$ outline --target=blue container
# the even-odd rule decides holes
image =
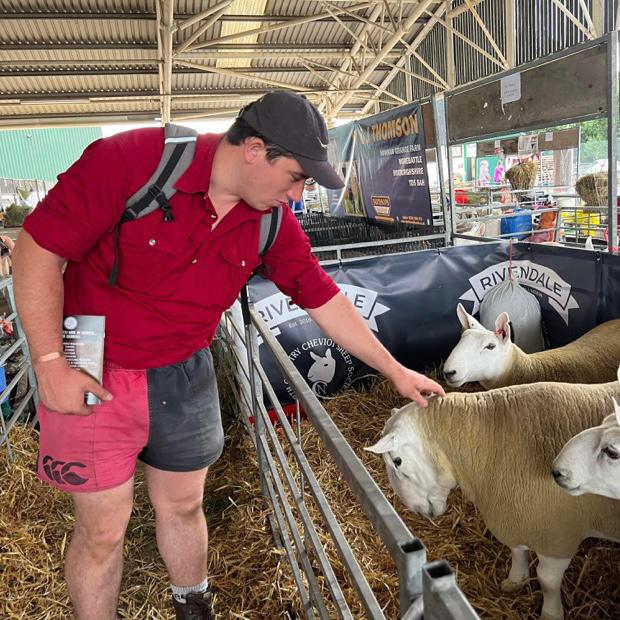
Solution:
[[[501,218],[501,235],[509,235],[505,238],[515,238],[521,240],[528,236],[531,234],[532,226],[532,220],[531,211],[526,212],[512,217],[505,217]],[[518,213],[522,209],[516,209],[513,213]]]
[[[6,381],[5,366],[3,365],[1,366],[0,367],[0,393],[6,389],[7,385]],[[2,403],[6,401],[8,397],[2,401]]]

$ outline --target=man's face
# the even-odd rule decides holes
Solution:
[[[264,144],[259,139],[256,144],[253,139],[249,139],[254,142],[250,145],[246,144],[248,151],[246,155],[246,161],[250,164],[247,169],[249,176],[245,179],[246,185],[243,189],[243,198],[247,204],[260,211],[265,211],[273,207],[280,207],[282,203],[287,204],[289,199],[296,201],[301,200],[305,180],[307,176],[299,164],[295,159],[287,157],[279,157],[273,160],[268,160]]]

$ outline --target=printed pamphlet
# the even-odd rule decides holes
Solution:
[[[63,320],[63,353],[70,366],[85,372],[101,383],[103,372],[103,363],[105,328],[105,317],[89,315],[68,315]],[[85,403],[91,405],[100,404],[99,398],[91,393],[85,393]]]

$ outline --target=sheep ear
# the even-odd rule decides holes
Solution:
[[[463,305],[460,302],[457,306],[457,315],[462,326],[463,330],[472,329],[485,329],[474,317],[467,313]]]
[[[614,407],[614,412],[616,419],[618,425],[620,426],[620,406],[615,398],[611,398],[613,399]]]
[[[364,450],[378,454],[382,454],[396,449],[397,445],[396,440],[396,436],[393,432],[389,432],[382,437],[374,445],[364,448]]]
[[[310,351],[310,355],[313,360],[315,360],[315,361],[319,359],[319,356],[317,355],[312,351]]]
[[[501,339],[502,343],[509,342],[511,338],[511,334],[510,321],[508,313],[502,312],[497,318],[495,324],[495,335]]]
[[[332,359],[332,353],[330,348],[329,347],[326,351],[326,357],[330,359]]]

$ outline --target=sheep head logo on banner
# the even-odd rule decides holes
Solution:
[[[310,351],[310,356],[314,361],[307,374],[307,381],[312,384],[313,392],[318,396],[323,396],[327,393],[326,389],[328,384],[333,380],[336,368],[336,361],[332,355],[331,349],[329,348],[325,351],[325,356],[316,355],[313,351]]]
[[[330,338],[324,336],[306,313],[281,293],[276,293],[254,303],[255,307],[288,353],[289,358],[295,365],[310,386],[317,397],[324,398],[339,390],[349,388],[354,380],[356,371],[362,367],[349,353]],[[367,323],[370,329],[378,334],[379,330],[376,318],[391,309],[377,301],[378,293],[373,290],[349,284],[338,284],[341,290],[350,300]],[[290,397],[294,399],[294,392],[283,379],[285,389]],[[259,346],[263,343],[259,338]]]

